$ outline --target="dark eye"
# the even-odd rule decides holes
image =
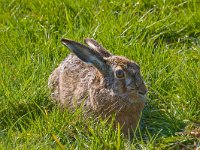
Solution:
[[[124,78],[125,76],[124,71],[120,69],[119,69],[115,71],[116,77],[119,78]]]

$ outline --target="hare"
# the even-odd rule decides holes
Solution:
[[[49,78],[48,86],[51,90],[51,95],[52,99],[56,101],[63,107],[74,108],[75,105],[80,105],[84,103],[84,108],[95,114],[99,115],[105,118],[115,113],[115,123],[119,123],[122,128],[122,131],[126,134],[131,130],[136,128],[142,111],[145,105],[147,89],[143,80],[140,74],[140,67],[134,62],[124,57],[120,56],[116,56],[107,51],[107,50],[93,39],[87,38],[83,41],[89,46],[86,46],[78,42],[64,38],[60,41],[72,51],[72,52],[52,73]]]

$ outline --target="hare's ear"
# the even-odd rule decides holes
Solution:
[[[89,64],[91,64],[97,68],[102,74],[106,76],[108,72],[109,67],[106,63],[102,56],[97,52],[90,48],[80,43],[67,39],[64,39],[64,37],[61,41],[64,45],[68,47],[75,55],[83,61]]]
[[[110,53],[102,46],[96,41],[93,39],[89,38],[85,38],[84,41],[88,46],[98,52],[104,57],[109,57],[113,55]]]

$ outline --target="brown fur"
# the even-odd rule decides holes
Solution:
[[[116,118],[115,122],[120,124],[124,133],[127,134],[128,130],[135,129],[138,123],[140,116],[145,104],[145,95],[147,91],[146,87],[140,75],[140,68],[135,62],[131,61],[124,57],[120,56],[115,56],[106,51],[105,49],[92,39],[86,39],[85,41],[90,47],[87,51],[96,51],[97,55],[101,56],[105,62],[108,67],[107,69],[102,69],[101,71],[92,65],[87,64],[80,59],[73,53],[69,54],[67,58],[53,71],[49,78],[49,82],[48,84],[52,92],[52,98],[64,107],[75,108],[75,106],[82,104],[84,102],[85,109],[90,111],[105,118],[112,114],[116,114]],[[126,78],[116,78],[115,69],[122,68]],[[68,40],[69,42],[77,44],[76,42]],[[81,50],[83,45],[79,45]],[[85,111],[86,114],[89,111]],[[99,51],[99,47],[101,50]]]

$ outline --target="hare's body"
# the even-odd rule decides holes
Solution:
[[[55,70],[51,75],[49,79],[49,84],[52,90],[52,98],[57,101],[63,106],[68,107],[72,107],[77,104],[83,103],[83,98],[86,102],[87,101],[88,93],[88,84],[90,80],[95,77],[94,76],[95,68],[92,66],[90,66],[80,60],[78,57],[71,53]]]
[[[52,91],[52,98],[57,101],[63,106],[66,107],[75,108],[75,106],[83,104],[85,109],[93,112],[98,115],[101,115],[103,118],[111,115],[112,114],[116,114],[116,124],[118,121],[123,128],[124,133],[128,133],[128,129],[133,129],[136,127],[145,103],[145,95],[147,91],[143,81],[140,76],[139,67],[137,64],[131,61],[124,57],[118,56],[114,56],[108,52],[95,41],[91,39],[86,39],[86,43],[90,46],[90,48],[83,45],[79,43],[69,40],[63,39],[62,42],[72,50],[76,54],[69,54],[67,58],[54,70],[49,79],[49,86]],[[85,111],[86,114],[88,111]]]

